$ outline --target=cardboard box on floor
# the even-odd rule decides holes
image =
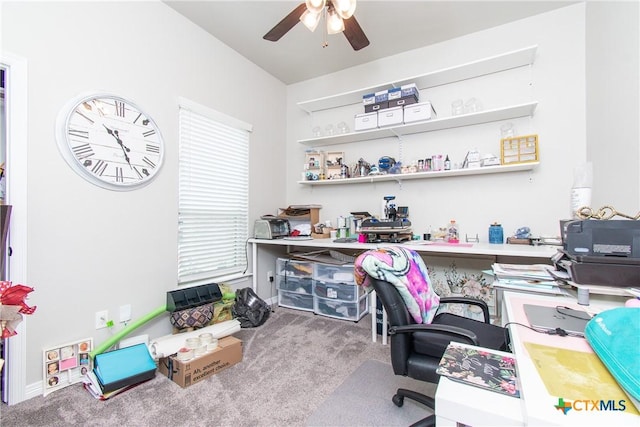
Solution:
[[[161,373],[166,376],[179,385],[184,388],[201,381],[225,369],[234,365],[242,360],[242,341],[232,336],[228,336],[218,340],[218,348],[199,357],[184,362],[179,360],[174,356],[159,359],[158,368]]]

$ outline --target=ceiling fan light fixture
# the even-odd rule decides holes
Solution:
[[[349,19],[354,14],[356,7],[357,0],[331,0],[334,8],[340,16],[341,18],[345,19]]]
[[[327,34],[336,34],[341,32],[345,29],[343,20],[336,12],[332,7],[327,13]]]
[[[312,32],[314,32],[318,25],[321,17],[321,13],[314,13],[308,10],[306,10],[300,18],[300,21]]]
[[[324,9],[326,4],[326,0],[305,0],[306,6],[308,11],[312,13],[319,14]]]

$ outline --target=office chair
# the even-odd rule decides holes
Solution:
[[[387,313],[389,325],[391,360],[394,374],[432,383],[438,383],[439,377],[436,371],[445,349],[451,341],[455,341],[497,350],[508,351],[506,342],[507,336],[506,329],[490,324],[489,308],[485,302],[477,299],[465,297],[440,297],[440,304],[458,303],[474,305],[481,308],[484,316],[484,322],[448,313],[438,313],[430,324],[417,324],[409,314],[403,299],[396,287],[389,282],[369,277],[370,282]],[[400,408],[403,404],[405,397],[421,403],[435,411],[435,398],[414,391],[400,388],[392,398],[393,403]],[[431,415],[411,425],[414,427],[435,426],[435,415]]]

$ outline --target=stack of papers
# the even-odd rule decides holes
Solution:
[[[492,266],[492,271],[495,278],[492,287],[539,293],[566,295],[566,291],[560,287],[556,279],[560,273],[554,270],[551,265],[537,264],[532,265],[524,264],[516,264],[494,263]]]
[[[101,387],[100,382],[96,376],[92,371],[89,371],[83,378],[82,380],[84,388],[95,398],[99,400],[106,400],[122,392],[139,385],[139,383],[134,384],[130,385],[108,392],[103,392]]]
[[[538,264],[531,265],[527,264],[515,264],[495,263],[491,266],[495,275],[499,278],[529,279],[536,280],[554,280],[554,278],[549,271],[549,270],[554,268],[550,265]]]

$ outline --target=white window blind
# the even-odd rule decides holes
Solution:
[[[246,241],[248,237],[248,201],[249,137],[251,126],[233,118],[181,98],[179,112],[179,207],[178,230],[178,283],[189,283],[242,273],[246,268]]]

